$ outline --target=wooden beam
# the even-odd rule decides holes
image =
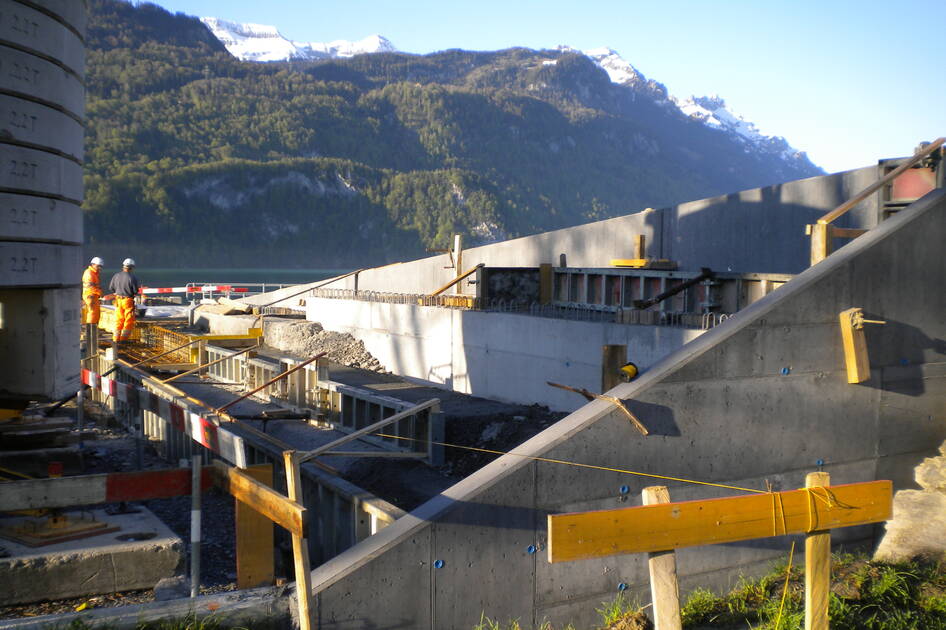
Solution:
[[[806,552],[805,589],[806,612],[805,619],[805,630],[828,630],[828,605],[830,585],[831,534],[827,527],[809,532],[806,536],[805,548]],[[825,497],[824,489],[830,485],[830,477],[828,472],[813,472],[806,476],[806,488],[818,488],[822,490],[812,490]]]
[[[654,552],[693,546],[731,542],[885,521],[892,514],[892,482],[880,481],[834,486],[816,493],[804,489],[712,499],[548,516],[548,558],[551,563],[629,553]]]
[[[682,626],[675,554],[674,550],[650,552],[648,560],[655,630],[681,630]],[[642,505],[666,504],[671,502],[667,486],[651,486],[643,488],[642,495]]]
[[[595,393],[583,388],[577,388],[552,382],[547,382],[547,385],[574,392],[580,394],[590,401],[597,399],[607,401],[614,405],[626,416],[642,435],[648,435],[649,431],[646,427],[626,406],[623,400],[616,397]]]
[[[306,532],[303,530],[297,533],[293,532],[292,537],[295,575],[296,581],[296,593],[299,615],[298,621],[300,630],[309,630],[313,629],[312,614],[312,598],[310,562]],[[283,452],[289,498],[295,501],[301,501],[301,482],[300,463],[297,452],[291,450]]]
[[[539,303],[544,305],[552,302],[554,290],[553,284],[554,282],[554,275],[551,263],[541,263],[539,266]]]
[[[866,233],[868,230],[864,229],[842,228],[831,226],[829,232],[830,237],[843,238],[847,238],[851,239],[856,238]]]
[[[455,278],[429,295],[432,297],[439,295],[456,284],[457,284],[467,277],[475,272],[481,267],[485,267],[485,263],[481,263],[459,275]]]
[[[272,521],[246,503],[235,498],[236,547],[237,589],[244,589],[273,585],[275,571],[274,562],[274,533]],[[273,468],[271,464],[262,464],[245,468],[243,472],[258,482],[269,487],[273,486]]]
[[[304,531],[307,519],[306,510],[302,505],[257,481],[245,473],[218,460],[213,462],[218,484],[236,498],[245,503],[271,520],[294,534],[300,534]]]
[[[814,265],[823,260],[832,252],[832,238],[829,232],[830,226],[823,224],[814,224],[807,226],[807,231],[810,235],[811,239],[810,244],[810,265]]]
[[[623,344],[611,344],[602,346],[602,356],[601,391],[606,392],[612,389],[618,385],[623,381],[621,374],[621,368],[627,361],[627,346]]]

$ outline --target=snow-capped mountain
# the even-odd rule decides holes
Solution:
[[[297,42],[289,40],[280,34],[275,26],[232,22],[212,17],[205,17],[200,19],[224,45],[231,54],[244,61],[267,62],[295,60],[312,60],[341,57],[346,58],[359,54],[396,51],[395,47],[384,36],[372,35],[356,42],[339,40],[327,43],[313,42]]]
[[[561,53],[585,54],[607,73],[613,83],[633,89],[635,93],[643,93],[657,102],[715,129],[731,135],[746,145],[746,149],[778,154],[788,160],[807,160],[805,154],[792,147],[782,138],[762,134],[755,125],[729,109],[723,99],[717,96],[703,97],[692,96],[683,100],[670,95],[663,84],[647,78],[612,48],[602,47],[583,51],[561,44],[555,50]],[[210,17],[200,19],[235,57],[245,61],[266,62],[294,60],[315,60],[341,57],[345,58],[360,54],[398,51],[391,42],[381,35],[373,35],[355,42],[340,40],[327,43],[291,41],[282,36],[275,26],[238,23]],[[545,65],[553,65],[556,61],[548,60]]]
[[[709,127],[730,133],[749,147],[773,153],[778,153],[787,160],[803,160],[807,158],[804,153],[792,147],[781,137],[764,135],[758,129],[755,124],[729,109],[723,99],[716,95],[705,97],[692,96],[684,100],[671,96],[664,85],[653,80],[649,80],[615,51],[606,47],[602,47],[581,52],[596,62],[596,64],[607,72],[613,83],[633,88],[638,91],[646,91],[657,101],[672,105],[685,115],[701,122]],[[565,46],[559,46],[558,50],[565,52],[580,52]]]

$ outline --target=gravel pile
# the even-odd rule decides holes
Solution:
[[[386,372],[380,362],[367,351],[362,341],[356,339],[349,334],[327,331],[317,322],[294,320],[281,320],[274,318],[266,320],[266,343],[273,348],[307,358],[327,350],[329,359],[333,362],[351,367],[378,372]]]

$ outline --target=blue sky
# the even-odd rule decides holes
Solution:
[[[256,0],[156,0],[163,8],[188,14],[275,25],[285,37],[298,41],[356,40],[375,33],[386,36],[400,51],[422,54],[444,49],[493,50],[510,47],[551,48],[561,43],[583,49],[610,46],[647,77],[662,82],[674,96],[719,94],[732,109],[757,125],[763,133],[782,136],[829,172],[866,166],[881,158],[910,155],[918,142],[946,135],[946,1],[901,6],[875,0],[724,0],[697,2],[686,0],[629,0],[591,3],[568,0],[481,0],[455,3],[442,0],[286,0],[263,2]]]

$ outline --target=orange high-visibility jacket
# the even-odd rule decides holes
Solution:
[[[99,279],[99,272],[93,265],[89,265],[85,270],[82,277],[83,297],[91,296],[100,297],[102,296],[102,292]]]

